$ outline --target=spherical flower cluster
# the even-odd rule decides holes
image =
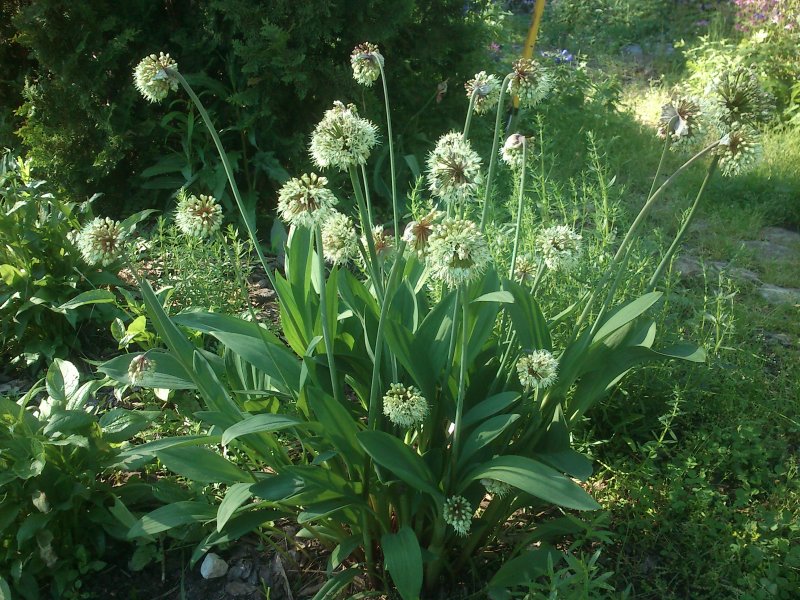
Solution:
[[[379,78],[384,62],[384,58],[380,52],[378,46],[368,42],[366,42],[355,47],[351,55],[351,63],[354,79],[360,84],[369,87]]]
[[[501,150],[501,157],[504,162],[515,169],[521,168],[523,164],[523,149],[526,142],[526,138],[520,134],[516,133],[508,137]]]
[[[522,282],[531,281],[535,278],[538,271],[538,265],[534,258],[528,254],[517,256],[515,262],[514,274],[515,278]]]
[[[754,125],[768,121],[772,112],[773,104],[772,98],[762,89],[754,68],[739,67],[725,72],[713,78],[706,90],[706,103],[705,112],[725,130],[737,123],[748,125]]]
[[[473,107],[474,112],[479,115],[486,113],[496,106],[499,100],[500,90],[500,82],[496,76],[482,71],[473,76],[475,77],[465,83],[466,94],[470,101],[474,95],[475,99]]]
[[[430,154],[427,160],[429,189],[433,195],[447,202],[452,202],[464,200],[474,197],[481,182],[481,158],[459,132],[451,132],[441,137],[437,143],[435,148]]]
[[[154,361],[147,357],[146,353],[134,357],[131,361],[128,368],[128,373],[129,381],[132,386],[140,386],[142,383],[146,375],[154,370],[155,365]]]
[[[135,85],[138,90],[148,101],[156,103],[162,101],[170,92],[178,90],[178,81],[171,77],[168,70],[177,71],[178,67],[177,63],[170,58],[169,54],[160,53],[159,55],[151,54],[140,61],[133,71]]]
[[[372,239],[376,254],[380,258],[388,256],[394,250],[394,237],[387,231],[385,229],[383,225],[377,225],[373,227],[372,234]],[[362,245],[366,248],[368,243],[366,236],[362,235],[361,240]]]
[[[460,495],[456,495],[447,498],[444,503],[443,512],[443,517],[445,522],[453,527],[458,534],[462,536],[467,535],[471,526],[472,518],[474,510],[466,498]]]
[[[421,394],[420,390],[412,386],[405,386],[399,383],[391,383],[389,391],[383,396],[383,412],[393,424],[405,428],[410,428],[421,424],[429,412],[429,404]]]
[[[325,187],[328,179],[312,174],[304,174],[299,178],[292,178],[279,189],[278,207],[279,216],[287,223],[291,225],[306,227],[313,227],[323,222],[331,208],[337,201],[333,193]]]
[[[488,493],[498,497],[502,497],[508,494],[512,490],[512,486],[504,482],[494,479],[481,479],[480,482],[485,488]]]
[[[471,282],[485,271],[491,259],[491,255],[485,239],[474,222],[464,219],[445,218],[441,224],[435,227],[429,239],[427,255],[427,265],[433,277],[442,281],[451,288]]]
[[[429,240],[436,226],[438,221],[444,217],[444,213],[436,210],[432,210],[418,221],[412,221],[408,223],[404,231],[402,238],[415,253],[420,257],[424,257],[426,253]]]
[[[222,207],[216,201],[215,197],[204,195],[196,196],[183,194],[179,200],[175,215],[175,221],[180,231],[186,235],[203,239],[208,237],[220,229],[222,221]]]
[[[323,223],[321,232],[325,259],[334,265],[342,265],[354,259],[358,253],[357,240],[353,221],[347,216],[331,208],[330,213]]]
[[[558,361],[548,350],[536,350],[529,354],[524,355],[517,360],[516,368],[519,379],[524,388],[528,390],[533,389],[544,389],[550,386],[555,382],[557,375]]]
[[[565,225],[557,225],[542,230],[537,239],[537,249],[549,269],[554,270],[569,271],[576,266],[581,253],[581,236]]]
[[[699,129],[698,118],[700,114],[700,107],[694,100],[680,97],[662,106],[658,129],[658,136],[665,140],[668,135],[673,143],[687,141],[695,137]]]
[[[114,262],[121,254],[127,236],[122,230],[120,222],[107,218],[95,218],[84,226],[77,238],[77,245],[85,261],[92,265],[98,264],[106,266]]]
[[[514,63],[512,69],[512,76],[508,84],[507,92],[518,97],[522,107],[532,107],[542,101],[550,91],[553,84],[552,79],[548,72],[539,65],[535,60],[522,58]]]
[[[717,150],[720,170],[723,176],[734,176],[750,168],[756,161],[760,152],[760,146],[758,142],[758,135],[755,130],[750,127],[734,123],[733,128],[721,139]]]
[[[335,167],[341,170],[346,170],[352,166],[366,163],[372,149],[377,143],[377,129],[371,122],[358,116],[356,107],[352,104],[347,106],[336,100],[332,109],[328,110],[313,132],[310,147],[310,154],[316,165],[322,168]]]

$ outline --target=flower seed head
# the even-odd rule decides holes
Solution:
[[[507,88],[509,93],[518,97],[522,107],[528,108],[534,106],[543,100],[553,87],[552,76],[534,60],[522,58],[513,64],[512,75]]]
[[[542,256],[547,267],[552,270],[558,270],[566,272],[572,270],[577,264],[581,254],[581,236],[565,225],[556,225],[542,230],[537,239],[537,250]]]
[[[120,257],[127,237],[123,231],[119,222],[108,218],[96,218],[84,226],[77,238],[77,245],[85,261],[91,265],[99,264],[103,266],[108,266]]]
[[[767,122],[772,112],[773,102],[772,97],[763,90],[754,69],[743,67],[737,67],[717,75],[711,82],[706,90],[707,111],[713,120],[725,131],[736,123],[746,125],[755,125]]]
[[[394,248],[394,237],[390,232],[386,231],[383,225],[377,225],[373,227],[372,234],[372,238],[376,254],[380,258],[384,258],[390,255]],[[362,235],[361,240],[362,245],[366,248],[367,246],[367,241],[366,237]]]
[[[160,53],[158,56],[154,54],[147,56],[138,63],[133,72],[135,85],[141,94],[149,101],[155,103],[161,102],[170,92],[178,90],[178,81],[171,75],[170,71],[177,71],[178,67],[177,63],[170,58],[169,54]]]
[[[376,80],[380,77],[381,70],[384,64],[384,58],[380,52],[378,46],[368,42],[356,46],[351,54],[351,63],[354,78],[358,83],[367,87],[371,87]]]
[[[466,200],[475,197],[479,186],[482,180],[481,173],[481,158],[459,132],[451,132],[441,137],[436,146],[429,156],[427,163],[429,188],[432,194],[449,203]]]
[[[336,100],[332,109],[328,110],[313,132],[310,147],[310,154],[315,164],[321,168],[335,167],[343,171],[352,166],[365,164],[370,154],[371,149],[377,144],[377,129],[371,122],[358,116],[356,107],[352,104],[347,106]]]
[[[466,498],[460,495],[455,495],[447,498],[444,503],[443,512],[443,517],[445,522],[453,527],[460,536],[466,536],[470,529],[474,510]]]
[[[526,142],[526,138],[519,133],[515,133],[508,137],[501,150],[501,157],[504,162],[515,169],[521,168],[523,163],[523,148]]]
[[[415,253],[421,258],[425,256],[430,237],[433,232],[437,222],[444,217],[444,212],[433,210],[418,221],[412,221],[408,223],[404,231],[402,238]]]
[[[299,178],[292,178],[279,189],[278,210],[280,216],[287,224],[305,227],[314,227],[324,221],[332,207],[337,201],[333,193],[327,187],[327,178],[312,174],[304,174]]]
[[[429,406],[427,401],[421,394],[420,390],[413,386],[405,386],[399,383],[391,383],[389,391],[383,396],[383,412],[393,424],[403,428],[411,428],[422,424],[429,411]]]
[[[486,241],[475,223],[465,219],[446,218],[435,227],[429,239],[427,258],[427,265],[433,277],[442,281],[451,288],[474,281],[486,270],[492,258]]]
[[[322,238],[324,258],[335,266],[343,265],[354,259],[358,254],[354,222],[348,217],[332,208],[322,225]]]
[[[176,209],[175,218],[176,224],[182,233],[188,236],[204,239],[210,236],[220,228],[222,221],[222,208],[213,196],[202,194],[198,196],[192,195],[187,196],[183,192],[179,197],[179,201]]]
[[[548,350],[536,350],[529,354],[524,355],[517,361],[516,368],[519,379],[521,383],[526,390],[537,389],[544,389],[550,386],[555,382],[557,375],[558,361]]]
[[[695,137],[699,129],[698,118],[700,114],[700,107],[693,99],[678,97],[671,102],[662,106],[658,129],[658,134],[663,140],[669,135],[673,143],[687,141]]]
[[[480,482],[486,489],[488,493],[498,497],[502,497],[508,494],[512,490],[512,486],[504,482],[494,479],[481,479]]]
[[[515,263],[514,274],[517,279],[522,282],[528,282],[534,280],[538,271],[538,265],[534,258],[530,254],[517,256]]]
[[[475,95],[474,110],[475,114],[481,115],[486,113],[496,106],[499,100],[500,90],[500,82],[496,76],[485,72],[481,71],[465,84],[466,94],[470,101]]]
[[[759,157],[761,148],[758,142],[758,133],[751,127],[735,123],[731,129],[721,140],[717,149],[720,171],[726,177],[734,176],[752,167]]]
[[[154,370],[155,364],[153,360],[147,357],[147,353],[134,357],[131,361],[128,368],[128,373],[130,384],[133,386],[140,386],[142,383],[146,375]]]

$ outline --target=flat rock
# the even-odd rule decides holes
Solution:
[[[786,260],[798,256],[797,252],[786,246],[768,241],[756,240],[752,241],[745,241],[741,244],[746,248],[754,252],[757,257],[762,260]]]
[[[793,347],[795,344],[792,338],[789,334],[777,332],[765,332],[764,335],[766,342],[772,345],[778,345],[789,348]]]
[[[759,275],[748,269],[737,267],[730,267],[728,262],[722,261],[715,261],[710,264],[714,270],[718,272],[723,272],[730,278],[740,281],[745,281],[756,284],[760,283]]]
[[[215,553],[208,553],[202,562],[200,570],[201,574],[204,579],[212,579],[224,576],[228,570],[228,563]]]
[[[699,260],[689,255],[680,255],[673,261],[673,268],[679,273],[682,278],[692,278],[698,276],[703,273],[703,267]]]
[[[800,289],[796,288],[784,288],[768,284],[764,284],[758,290],[760,295],[770,304],[800,304]]]
[[[247,596],[256,592],[259,589],[254,585],[240,581],[231,581],[226,584],[225,588],[225,592],[231,596],[235,597],[242,596]]]
[[[761,232],[761,237],[768,242],[785,246],[800,245],[800,233],[786,229],[777,227],[766,227]]]

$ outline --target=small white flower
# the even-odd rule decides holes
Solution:
[[[120,257],[127,235],[122,231],[120,223],[109,218],[96,218],[84,226],[77,238],[77,245],[85,261],[91,265],[100,264],[105,267],[112,263]]]
[[[178,67],[177,63],[170,58],[169,54],[160,53],[159,55],[151,54],[140,61],[134,69],[134,80],[136,88],[148,101],[156,103],[162,101],[170,92],[178,90],[178,81],[170,76],[168,70],[177,71]]]
[[[434,150],[430,153],[427,163],[429,188],[432,194],[449,203],[474,198],[481,183],[481,158],[471,147],[468,141],[464,140],[462,134],[455,132],[451,132],[441,137]]]
[[[304,174],[299,178],[292,178],[279,189],[278,210],[280,216],[287,224],[305,227],[313,227],[323,222],[331,209],[337,201],[334,195],[326,186],[328,182],[326,178],[312,174]]]
[[[514,63],[512,69],[512,76],[508,84],[507,92],[518,97],[522,107],[532,107],[542,101],[550,91],[553,85],[552,79],[549,73],[538,64],[535,60],[522,58]]]
[[[574,268],[577,264],[581,254],[581,236],[565,225],[557,225],[544,229],[537,237],[537,249],[542,256],[547,267],[552,270],[568,271]]]
[[[389,390],[383,398],[383,412],[393,424],[406,429],[420,425],[429,412],[429,404],[421,394],[420,390],[413,386],[407,386],[397,383],[392,383]]]
[[[466,536],[470,529],[474,510],[466,498],[460,495],[457,495],[446,498],[443,509],[443,517],[446,523],[452,526],[460,536]]]
[[[451,288],[471,282],[480,276],[487,268],[491,260],[489,248],[477,225],[471,220],[446,218],[433,231],[429,239],[427,255],[427,265],[431,272],[432,276],[442,281]]]
[[[358,249],[355,229],[352,219],[332,208],[330,213],[323,223],[321,232],[325,259],[334,265],[342,265],[354,259],[358,254]]]
[[[356,107],[352,104],[345,106],[342,102],[336,101],[333,108],[327,111],[313,132],[310,147],[310,153],[315,164],[321,168],[335,167],[341,170],[346,170],[352,166],[365,164],[373,147],[377,144],[377,128],[369,121],[358,116]]]
[[[500,82],[496,76],[485,72],[481,71],[465,84],[466,94],[470,101],[475,95],[475,100],[473,109],[475,113],[479,115],[484,114],[496,106],[499,100],[500,90]]]
[[[203,239],[208,237],[220,229],[222,221],[222,208],[213,196],[203,195],[198,196],[192,195],[187,196],[181,192],[175,215],[175,221],[180,231],[186,235]]]
[[[384,58],[380,52],[378,46],[368,42],[366,42],[355,47],[351,55],[351,63],[354,78],[358,83],[367,87],[371,87],[376,80],[380,77],[381,69],[384,64]]]
[[[525,389],[544,389],[552,385],[555,381],[557,377],[558,361],[548,350],[536,350],[529,354],[524,355],[517,360],[516,368],[519,379]]]

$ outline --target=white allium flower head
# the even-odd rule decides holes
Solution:
[[[178,90],[178,81],[169,75],[168,69],[176,72],[179,66],[168,54],[160,53],[159,55],[151,54],[140,61],[133,71],[135,85],[139,92],[149,101],[154,103],[161,102],[170,92]]]
[[[514,133],[507,138],[501,150],[501,157],[503,161],[514,169],[518,169],[522,167],[523,159],[523,147],[526,142],[526,137],[518,133]]]
[[[555,381],[557,377],[558,361],[548,350],[536,350],[528,354],[524,355],[517,360],[516,368],[519,379],[525,389],[544,389],[552,385]]]
[[[305,227],[313,227],[324,222],[330,210],[337,202],[335,196],[326,186],[328,182],[326,178],[312,174],[304,174],[299,178],[292,178],[279,189],[278,210],[281,219],[288,224]]]
[[[393,424],[405,428],[410,428],[420,425],[429,412],[429,406],[427,401],[422,395],[419,389],[413,386],[408,386],[398,383],[392,383],[388,391],[383,398],[383,412]]]
[[[717,148],[720,170],[723,176],[729,177],[737,175],[751,168],[759,158],[761,151],[757,132],[751,127],[737,123],[734,123],[730,131],[720,140],[720,144]]]
[[[471,147],[468,141],[464,140],[462,134],[457,132],[450,132],[439,139],[434,150],[430,154],[427,161],[429,189],[433,195],[449,203],[474,198],[482,181],[481,170],[481,158]]]
[[[365,164],[370,154],[371,149],[377,144],[377,128],[371,122],[366,119],[359,117],[355,106],[351,104],[346,106],[337,100],[332,109],[328,110],[313,132],[310,147],[310,154],[315,164],[321,168],[335,167],[341,170],[346,170],[352,166]]]
[[[86,224],[78,236],[77,241],[78,248],[86,262],[92,265],[99,264],[103,266],[107,266],[119,258],[127,238],[126,234],[122,231],[121,224],[117,221],[107,218],[98,217]]]
[[[689,98],[677,97],[669,103],[662,106],[658,129],[659,138],[665,139],[669,135],[673,143],[688,141],[695,137],[700,129],[698,121],[700,114],[699,104],[694,100]]]
[[[499,100],[500,90],[500,80],[494,75],[481,71],[474,76],[474,78],[466,82],[465,87],[467,97],[471,100],[474,94],[475,100],[473,110],[478,115],[484,114],[496,106]]]
[[[425,256],[430,237],[433,232],[437,222],[444,217],[445,213],[436,210],[432,210],[418,221],[412,221],[408,223],[404,231],[402,238],[415,253],[421,258]]]
[[[475,223],[465,219],[446,218],[435,227],[429,239],[426,261],[433,277],[441,280],[450,287],[455,287],[475,280],[486,270],[492,258],[486,240]]]
[[[176,209],[175,218],[176,224],[182,233],[189,236],[204,239],[210,236],[220,228],[222,221],[222,208],[213,196],[202,194],[198,196],[181,193],[179,197],[179,201]]]
[[[713,78],[705,90],[704,111],[724,130],[731,127],[736,123],[747,125],[755,125],[766,122],[770,119],[774,103],[773,99],[768,93],[764,91],[759,81],[757,71],[753,68],[741,66],[724,70]]]
[[[514,63],[512,69],[512,76],[509,81],[507,89],[509,93],[518,97],[521,106],[526,108],[535,106],[545,98],[552,88],[553,82],[551,75],[535,60],[523,58]]]
[[[380,77],[381,69],[384,65],[384,58],[380,52],[378,46],[369,42],[365,42],[355,47],[351,54],[351,63],[354,78],[358,83],[367,87],[371,87],[376,80]]]
[[[474,510],[466,498],[460,495],[455,495],[447,498],[444,503],[443,512],[443,517],[446,523],[452,526],[460,536],[466,536],[470,529]]]
[[[514,274],[517,279],[524,282],[531,281],[535,278],[538,271],[538,266],[534,257],[529,254],[525,254],[516,257],[515,263]]]
[[[555,225],[542,230],[537,237],[537,249],[542,256],[547,267],[552,270],[569,271],[577,265],[581,252],[581,243],[582,237],[567,226],[561,225]]]
[[[137,386],[141,385],[146,375],[154,370],[155,366],[155,362],[144,353],[133,358],[130,363],[128,369],[128,373],[130,384],[133,386]]]
[[[329,262],[337,266],[348,263],[358,256],[358,250],[356,232],[352,219],[346,215],[332,208],[323,223],[321,228],[324,257]]]
[[[508,494],[512,490],[512,486],[504,482],[495,479],[487,478],[479,481],[484,486],[488,493],[498,497],[502,497]]]

